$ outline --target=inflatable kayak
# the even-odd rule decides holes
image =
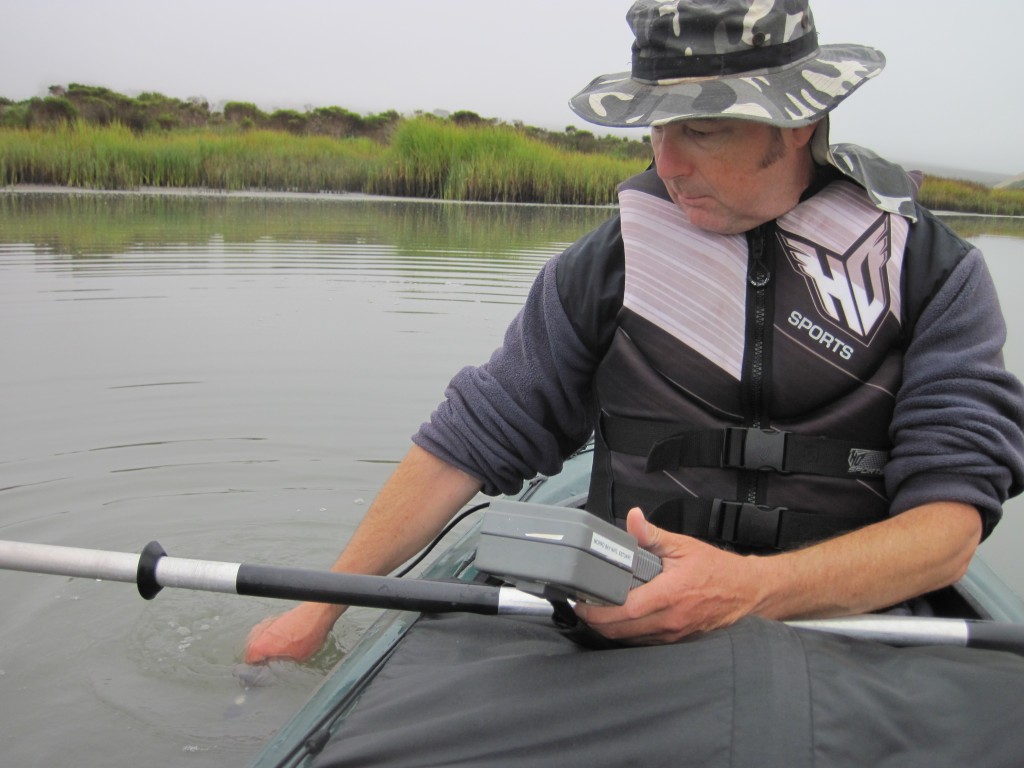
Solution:
[[[1024,759],[1024,656],[999,641],[1001,629],[1018,639],[1024,626],[1024,604],[977,558],[965,578],[953,586],[927,596],[917,611],[933,615],[900,619],[904,626],[940,627],[922,640],[903,641],[899,630],[878,632],[867,616],[866,633],[824,631],[812,622],[774,622],[750,617],[728,628],[665,647],[593,649],[582,645],[549,617],[386,611],[252,763],[253,768],[371,766],[700,766],[706,768],[833,766],[956,766],[1020,768]],[[560,476],[536,480],[518,496],[519,501],[579,507],[587,497],[591,455],[585,450],[568,461]],[[422,577],[470,583],[489,580],[474,567],[479,525],[436,558]],[[975,648],[949,626],[975,626],[989,648]]]

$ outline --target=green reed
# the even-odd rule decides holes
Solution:
[[[643,169],[646,163],[599,154],[571,152],[525,136],[510,126],[461,126],[435,119],[421,118],[400,123],[390,141],[387,160],[378,176],[373,178],[367,191],[380,194],[476,201],[599,204],[614,204],[616,184]]]
[[[253,188],[296,191],[353,190],[365,186],[369,171],[384,149],[366,138],[336,139],[321,136],[299,137],[268,131],[218,131],[210,129],[137,133],[118,125],[103,127],[78,123],[49,129],[0,129],[0,184],[44,184],[86,188],[122,190],[143,187],[191,187],[232,190]]]
[[[47,129],[0,129],[0,185],[35,184],[118,190],[146,187],[192,187],[231,190],[254,189],[313,192],[360,192],[456,200],[598,204],[613,203],[615,183],[641,169],[644,164],[603,155],[570,152],[528,137],[509,126],[462,126],[429,117],[400,121],[387,145],[364,138],[334,138],[323,136],[300,136],[265,130],[203,129],[136,133],[118,125],[103,127],[79,123]]]
[[[919,195],[920,202],[931,210],[1009,216],[1024,216],[1024,189],[994,189],[979,183],[938,177],[926,176]]]

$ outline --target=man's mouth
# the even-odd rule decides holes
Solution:
[[[693,190],[685,190],[674,184],[667,184],[672,199],[678,204],[685,205],[693,205],[707,199],[709,196]]]
[[[677,204],[689,206],[698,205],[709,199],[707,195],[688,193],[684,193],[677,190],[673,192],[673,196]]]

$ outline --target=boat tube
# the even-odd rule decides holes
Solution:
[[[746,767],[863,766],[1009,768],[1024,765],[1024,655],[941,644],[904,647],[751,617],[732,626],[670,645],[592,650],[579,645],[547,618],[387,611],[306,704],[265,747],[252,768],[374,766],[654,766]],[[927,597],[928,610],[936,616],[1024,625],[1024,604],[978,560],[960,583]],[[586,450],[569,461],[561,475],[536,481],[518,497],[522,501],[580,506],[585,499],[590,463]],[[424,577],[486,580],[472,565],[478,533],[475,528],[433,562]]]

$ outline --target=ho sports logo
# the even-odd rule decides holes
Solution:
[[[869,344],[890,307],[890,279],[889,268],[892,240],[888,216],[881,215],[845,253],[837,253],[798,235],[783,231],[779,233],[784,250],[794,267],[806,280],[817,311],[825,318],[840,328],[852,334],[865,344]]]

